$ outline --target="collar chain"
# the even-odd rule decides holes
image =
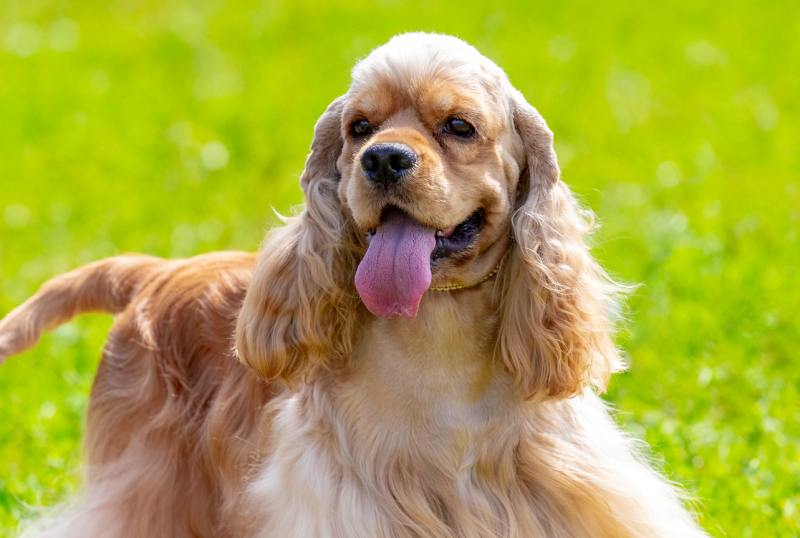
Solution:
[[[484,278],[477,282],[471,285],[453,284],[449,284],[444,286],[438,287],[430,287],[429,290],[436,291],[450,291],[468,288],[476,286],[484,282],[490,278],[497,274],[503,263],[508,253],[508,249],[506,252],[491,272],[487,274]]]

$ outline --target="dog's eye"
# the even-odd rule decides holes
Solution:
[[[372,133],[372,128],[368,121],[364,120],[356,120],[351,124],[350,128],[350,132],[353,138],[357,138],[368,135]]]
[[[463,138],[470,138],[475,132],[475,128],[468,122],[462,119],[456,118],[449,118],[445,124],[444,131]]]

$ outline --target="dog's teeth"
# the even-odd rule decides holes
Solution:
[[[443,231],[439,230],[438,230],[435,235],[441,237],[445,236],[444,235]]]

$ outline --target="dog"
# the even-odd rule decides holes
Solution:
[[[116,315],[92,389],[86,424],[84,490],[79,500],[30,530],[43,536],[331,538],[442,538],[705,537],[679,491],[643,461],[634,441],[622,432],[597,394],[623,365],[612,338],[611,316],[624,290],[596,264],[585,241],[591,221],[560,177],[551,130],[498,66],[463,41],[443,35],[415,33],[396,36],[355,66],[349,91],[333,101],[318,121],[301,182],[307,207],[268,235],[259,255],[224,251],[183,260],[126,255],[100,261],[53,279],[0,323],[0,361],[32,347],[42,333],[85,311]]]

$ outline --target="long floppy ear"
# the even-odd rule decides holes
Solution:
[[[622,368],[622,362],[611,338],[609,316],[623,287],[614,283],[591,256],[584,238],[591,226],[566,184],[560,180],[552,133],[541,116],[518,91],[512,90],[513,123],[526,146],[527,168],[520,180],[517,208],[512,218],[512,244],[510,256],[501,274],[501,319],[498,347],[506,368],[516,379],[518,385],[527,399],[554,399],[580,394],[588,384],[603,391],[612,372]]]
[[[356,263],[353,258],[352,233],[337,196],[339,176],[336,164],[342,150],[341,120],[344,96],[332,102],[316,124],[310,153],[300,180],[306,199],[306,209],[300,214],[286,220],[286,225],[271,232],[263,244],[259,261],[239,315],[236,332],[236,349],[241,362],[269,380],[282,379],[290,383],[296,378],[305,376],[313,367],[343,358],[349,354],[356,295],[352,288]]]

